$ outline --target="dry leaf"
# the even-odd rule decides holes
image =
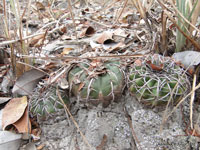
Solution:
[[[71,50],[73,50],[73,48],[64,48],[62,53],[60,54],[64,55],[68,55]]]
[[[45,10],[45,6],[40,2],[36,2],[36,6],[38,10]]]
[[[184,66],[184,68],[186,68],[190,66],[194,66],[200,64],[200,52],[192,51],[186,51],[182,52],[174,53],[172,57],[177,61],[182,63]]]
[[[28,110],[27,106],[26,109],[23,115],[17,122],[13,123],[13,124],[17,130],[19,134],[20,133],[31,133],[31,123],[29,117]]]
[[[19,77],[24,73],[25,69],[25,65],[20,63],[16,63],[16,77],[18,78]]]
[[[33,90],[34,89],[41,78],[44,77],[45,74],[42,72],[38,70],[34,69],[31,70],[26,72],[22,75],[22,76],[18,78],[12,90],[13,95],[14,94],[25,95],[29,95]]]
[[[122,42],[117,43],[115,42],[109,42],[111,43],[103,44],[103,48],[109,52],[112,52],[120,49],[121,48],[125,47],[125,44]]]
[[[158,71],[159,71],[163,70],[164,64],[160,64],[159,66],[155,64],[154,65],[151,61],[147,61],[147,65],[148,63],[152,69]]]
[[[64,40],[71,40],[72,39],[71,36],[65,35],[65,34],[61,36],[61,39]]]
[[[20,119],[24,113],[27,106],[27,98],[28,97],[24,96],[20,98],[14,98],[7,103],[3,110],[2,115],[2,127],[4,131],[5,129],[8,125],[10,125],[14,123]]]
[[[107,32],[103,32],[96,40],[99,44],[103,44],[108,40],[112,40],[113,33],[111,32],[105,31]]]
[[[81,38],[87,36],[88,37],[92,36],[95,32],[94,28],[90,26],[86,28],[81,32],[80,37]]]
[[[45,35],[45,33],[34,37],[30,40],[30,42],[29,46],[32,47],[33,47],[37,44],[38,45],[37,43],[41,42],[41,39],[42,41]]]

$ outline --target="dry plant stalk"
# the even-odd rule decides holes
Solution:
[[[193,106],[195,93],[194,89],[196,85],[196,74],[195,72],[193,79],[192,92],[190,102],[190,124],[192,130],[193,128]]]
[[[122,14],[127,4],[128,0],[125,0],[123,7],[118,16],[114,24],[116,24],[116,21],[117,23]]]
[[[75,21],[74,16],[72,9],[72,7],[71,0],[67,0],[68,2],[68,7],[73,21],[74,29],[76,37],[76,39],[78,39],[77,34]]]
[[[4,15],[4,28],[6,36],[8,39],[12,39],[10,37],[8,25],[8,19],[6,9],[7,8],[6,5],[7,7],[6,2],[7,1],[3,0]],[[13,71],[14,77],[16,73],[16,66],[15,68],[16,64],[16,58],[14,54],[14,48],[12,43],[8,44],[10,45],[11,51],[11,64]]]
[[[162,36],[161,34],[162,38],[162,52],[166,52],[167,48],[167,38],[166,40],[167,36],[166,38],[167,34],[166,30],[168,29],[166,29],[167,23],[167,16],[163,10],[161,18],[162,20]]]
[[[58,86],[56,91],[58,95],[59,99],[62,103],[64,107],[65,110],[73,122],[77,129],[83,139],[83,140],[90,149],[92,149],[92,146],[91,146],[86,138],[80,129],[77,123],[71,113],[68,108],[64,102],[58,89]]]
[[[193,13],[191,19],[191,24],[194,25],[197,23],[197,19],[200,14],[200,10],[199,12],[200,8],[200,1],[198,1]],[[190,25],[189,29],[190,33],[192,33],[194,29],[193,29],[191,25]]]

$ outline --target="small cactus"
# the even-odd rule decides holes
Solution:
[[[170,98],[171,95],[172,97],[172,102],[176,102],[180,100],[190,89],[190,83],[188,79],[186,74],[184,74],[184,70],[177,65],[176,65],[174,61],[168,57],[164,57],[156,54],[155,55],[147,57],[148,58],[138,60],[130,67],[128,77],[128,82],[129,90],[132,95],[135,95],[138,100],[148,105],[152,105],[153,106],[161,104],[166,104]]]
[[[58,96],[56,92],[56,87],[50,86],[52,87],[47,88],[41,87],[37,87],[36,90],[35,90],[30,103],[31,103],[31,109],[30,109],[33,114],[33,115],[40,116],[47,116],[52,114],[56,112],[57,110],[62,109],[63,109],[63,105],[60,101]],[[66,104],[70,101],[69,100],[66,94],[66,91],[59,89],[59,91],[63,100]]]
[[[101,103],[102,103],[103,107],[107,107],[110,103],[110,102],[114,100],[116,101],[121,95],[125,85],[125,77],[124,73],[121,68],[120,70],[119,61],[110,61],[94,60],[92,61],[86,60],[79,63],[76,63],[73,68],[69,71],[68,77],[68,81],[70,86],[70,90],[77,98],[83,102],[86,102],[92,104],[96,106]]]

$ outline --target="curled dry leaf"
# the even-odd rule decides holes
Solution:
[[[27,106],[26,109],[23,115],[19,120],[14,123],[13,124],[17,130],[19,134],[20,133],[30,133],[31,131],[31,123],[29,117],[28,110]]]
[[[160,65],[154,64],[150,61],[145,62],[150,65],[150,67],[154,70],[159,71],[163,70],[164,66],[164,64],[158,64]]]
[[[112,40],[113,33],[109,31],[106,31],[104,32],[96,39],[97,43],[102,44],[103,44],[108,40]]]
[[[29,95],[33,90],[34,89],[41,78],[44,77],[45,73],[42,72],[38,70],[34,69],[31,70],[26,72],[21,76],[18,78],[12,90],[13,95],[14,94],[25,95]]]
[[[92,36],[95,32],[94,28],[90,26],[86,28],[81,32],[80,37],[81,38],[87,36],[88,37]]]
[[[32,38],[29,45],[31,47],[35,47],[33,46],[37,45],[41,43],[41,40],[42,42],[45,36],[45,32],[44,34],[39,35]]]
[[[24,96],[20,98],[14,98],[9,101],[4,108],[2,114],[2,126],[3,130],[5,130],[7,126],[12,124],[18,121],[23,115],[27,106],[27,98],[28,97]]]
[[[113,41],[108,42],[110,43],[103,44],[103,48],[107,51],[111,53],[111,52],[119,50],[121,48],[125,47],[125,44],[122,42],[117,43]]]

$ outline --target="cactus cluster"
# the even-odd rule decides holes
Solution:
[[[125,76],[123,71],[120,67],[119,61],[114,60],[114,61],[93,60],[93,61],[86,60],[79,63],[74,64],[73,68],[69,71],[68,77],[68,81],[70,86],[70,90],[77,97],[79,101],[84,102],[90,103],[97,106],[97,105],[101,103],[103,107],[105,107],[109,105],[111,101],[116,100],[120,97],[125,86]]]
[[[164,57],[156,54],[148,57],[147,58],[139,59],[130,67],[128,77],[128,84],[130,93],[135,96],[140,101],[148,105],[154,106],[157,105],[161,104],[165,104],[171,99],[173,103],[174,103],[180,100],[187,92],[190,88],[190,83],[183,69],[177,65],[175,63],[171,58],[167,57]]]
[[[182,68],[177,65],[171,58],[155,54],[150,56],[141,58],[135,61],[129,65],[127,74],[125,76],[124,70],[121,65],[119,60],[106,60],[98,59],[90,60],[86,59],[76,62],[72,64],[70,69],[67,74],[67,80],[69,84],[69,92],[77,97],[78,102],[82,102],[86,104],[92,104],[96,106],[100,104],[104,107],[106,107],[113,101],[117,101],[120,96],[121,96],[125,86],[127,86],[131,95],[135,96],[140,102],[153,106],[162,104],[166,104],[170,100],[174,103],[179,101],[190,89],[190,83],[187,76]],[[36,95],[31,102],[31,111],[35,114],[43,115],[50,114],[63,107],[56,93],[56,88],[52,86],[51,88],[48,88],[43,91],[42,92],[43,88],[36,88],[40,90],[38,90]],[[66,91],[61,91],[63,99],[67,103],[69,100],[67,96]]]
[[[48,116],[56,112],[57,110],[62,109],[63,109],[63,105],[60,101],[56,92],[56,87],[52,86],[47,88],[45,87],[40,86],[35,89],[35,90],[30,103],[31,103],[31,107],[30,109],[33,114],[33,115],[42,116]],[[69,99],[67,95],[66,91],[59,89],[59,92],[63,100],[66,104],[69,103]]]

